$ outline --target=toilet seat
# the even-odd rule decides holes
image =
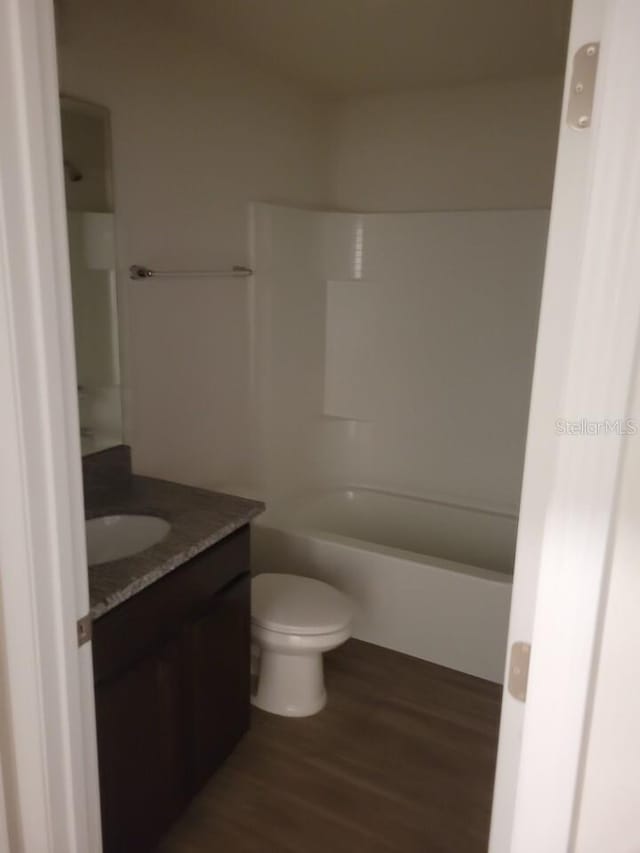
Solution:
[[[325,583],[314,579],[299,576],[274,573],[257,575],[252,582],[252,623],[258,627],[281,634],[292,634],[304,636],[331,634],[342,631],[351,623],[352,611],[348,599],[337,590]]]

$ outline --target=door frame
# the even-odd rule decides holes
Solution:
[[[4,0],[0,5],[0,269],[0,559],[2,566],[0,581],[0,748],[10,850],[96,853],[101,850],[91,643],[78,647],[76,621],[87,613],[89,605],[71,295],[68,256],[53,3],[49,0]]]
[[[490,853],[564,853],[572,848],[579,799],[609,561],[625,435],[556,434],[569,423],[602,422],[628,418],[635,379],[640,323],[640,162],[637,155],[640,145],[640,53],[640,7],[636,0],[575,0],[545,277],[528,437],[509,641],[532,641],[527,701],[516,711],[518,700],[504,693]],[[595,37],[601,42],[592,127],[584,131],[570,130],[564,125],[574,51]],[[576,186],[570,186],[571,166],[566,160],[571,148],[563,142],[563,133],[584,134],[590,148],[573,180],[581,181],[582,201],[575,205]],[[529,608],[524,620],[516,608]],[[526,635],[516,635],[516,624]],[[532,635],[526,636],[528,618]]]

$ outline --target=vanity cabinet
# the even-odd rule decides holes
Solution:
[[[172,642],[150,654],[114,679],[96,687],[96,718],[98,735],[101,800],[104,851],[144,850],[152,849],[164,827],[177,817],[186,801],[186,757],[180,735],[184,727],[184,710],[181,706],[180,650],[178,643]]]
[[[249,530],[246,526],[118,606],[94,623],[93,650],[104,853],[142,853],[153,850],[166,830],[237,743],[249,726],[250,694],[250,613]]]
[[[185,634],[185,658],[189,662],[190,716],[186,722],[190,740],[188,753],[191,759],[189,770],[191,791],[195,791],[207,781],[213,769],[221,763],[249,726],[250,652],[250,632],[248,619],[249,577],[245,576],[216,598],[210,610],[190,627]],[[220,685],[224,685],[226,701],[221,701]]]

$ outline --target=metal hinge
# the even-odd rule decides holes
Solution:
[[[567,119],[569,126],[577,130],[587,129],[591,124],[599,50],[599,42],[590,42],[579,48],[574,57],[571,84],[568,100]]]
[[[77,639],[79,647],[90,641],[92,637],[92,619],[90,614],[87,614],[77,621]]]
[[[514,642],[511,648],[510,660],[508,678],[508,690],[513,697],[521,701],[526,701],[531,645],[525,642]]]

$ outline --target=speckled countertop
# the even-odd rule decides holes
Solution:
[[[94,497],[86,508],[86,518],[112,514],[144,514],[162,517],[172,525],[167,537],[150,548],[132,556],[89,568],[89,577],[91,616],[95,620],[198,554],[240,528],[265,509],[261,502],[225,494],[213,492],[165,481],[133,475],[126,487],[111,490]]]

